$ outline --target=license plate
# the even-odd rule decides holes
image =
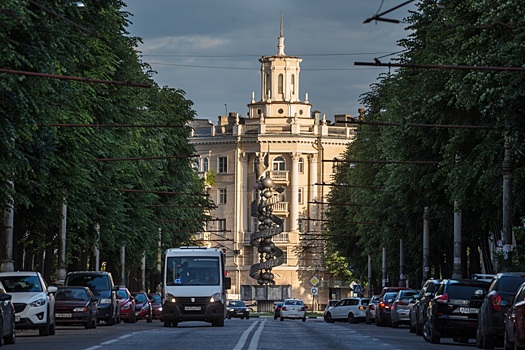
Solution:
[[[15,316],[15,321],[16,323],[20,322],[20,316]]]
[[[185,309],[187,311],[200,311],[201,309],[201,307],[199,306],[186,306]]]
[[[66,313],[60,313],[56,314],[56,317],[59,318],[71,318],[72,316],[72,314]]]
[[[478,309],[476,308],[460,307],[458,308],[460,313],[469,314],[478,313]]]

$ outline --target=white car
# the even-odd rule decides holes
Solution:
[[[16,329],[38,329],[41,336],[55,335],[55,315],[54,311],[55,301],[53,293],[57,292],[57,287],[47,285],[39,272],[29,271],[22,271],[20,272],[0,272],[0,282],[4,285],[6,292],[12,295],[12,299],[15,309],[15,325]]]
[[[285,318],[290,319],[301,319],[304,323],[306,320],[306,311],[307,307],[302,300],[296,299],[285,299],[281,307],[280,312],[280,321],[284,321]]]
[[[328,308],[325,313],[324,318],[326,322],[331,323],[337,321],[345,321],[351,323],[356,323],[360,322],[365,321],[366,315],[365,311],[370,300],[369,298],[360,298],[356,297],[354,298],[346,298],[342,299],[337,303],[333,306]]]

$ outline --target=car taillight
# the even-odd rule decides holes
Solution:
[[[364,306],[359,306],[359,310],[364,310],[367,308]]]
[[[286,307],[284,305],[283,307],[282,305],[281,310],[286,311]]]
[[[381,308],[390,308],[390,306],[386,303],[382,302],[377,305]]]
[[[495,294],[490,295],[489,299],[490,301],[491,307],[492,305],[493,310],[497,311],[501,311],[502,309],[501,304],[502,298],[499,294],[495,293]]]
[[[301,307],[300,311],[305,311],[305,308],[303,307]]]
[[[437,297],[436,298],[436,302],[441,303],[448,303],[449,299],[449,297],[447,293],[444,294]]]

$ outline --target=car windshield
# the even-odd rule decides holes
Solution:
[[[220,277],[219,259],[214,257],[169,257],[167,260],[167,265],[166,284],[170,286],[207,285],[218,285],[220,281],[219,277]]]
[[[229,301],[229,306],[234,307],[245,307],[245,303],[242,301]]]
[[[36,276],[5,276],[0,278],[0,282],[4,285],[7,293],[30,292],[42,292],[43,288],[38,277]]]
[[[102,291],[110,289],[109,283],[109,279],[105,276],[95,275],[73,275],[68,277],[67,285],[72,286],[82,286],[90,288],[93,291]]]
[[[156,303],[162,303],[162,300],[160,295],[156,294],[151,294],[153,295],[149,295],[150,299],[153,299],[153,302]]]
[[[58,301],[72,300],[79,301],[85,301],[89,300],[88,295],[85,289],[61,289],[55,294],[55,299]]]
[[[145,294],[141,293],[135,295],[135,299],[138,303],[139,302],[143,303],[148,301],[148,299]]]
[[[129,298],[127,291],[123,290],[118,290],[117,293],[117,295],[123,299],[125,299]]]
[[[383,295],[383,300],[386,301],[390,300],[391,299],[395,299],[398,293],[399,292],[387,292],[389,293],[385,293],[384,297]]]
[[[476,291],[481,289],[484,290],[488,289],[479,285],[456,284],[450,284],[447,289],[446,292],[450,298],[455,299],[470,299],[474,297]]]

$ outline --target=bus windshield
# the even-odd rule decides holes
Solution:
[[[167,257],[166,276],[166,285],[171,286],[209,285],[219,285],[220,277],[219,259],[216,257]]]

